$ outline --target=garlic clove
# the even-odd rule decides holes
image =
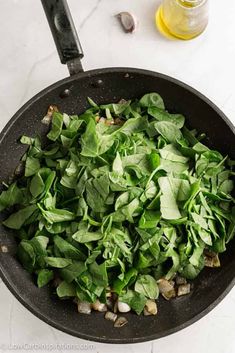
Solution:
[[[121,12],[115,16],[119,19],[119,20],[122,26],[123,30],[127,33],[133,33],[136,29],[137,25],[137,21],[135,17],[135,16],[128,12]]]
[[[119,312],[124,313],[129,312],[131,310],[130,306],[126,303],[122,302],[118,300],[117,304],[118,310]]]

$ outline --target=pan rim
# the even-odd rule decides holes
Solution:
[[[231,281],[224,289],[220,296],[215,299],[209,306],[190,319],[180,325],[174,327],[165,331],[147,336],[116,339],[112,338],[95,337],[91,335],[78,332],[59,324],[52,319],[48,317],[21,297],[17,290],[17,288],[4,272],[4,269],[0,262],[0,276],[7,287],[20,303],[27,309],[37,317],[54,328],[66,333],[82,339],[103,343],[127,344],[144,342],[153,340],[170,335],[189,326],[203,317],[211,311],[227,295],[235,284],[235,276]],[[195,95],[211,107],[222,119],[235,136],[235,127],[231,121],[227,117],[211,100],[194,88],[187,84],[179,80],[167,75],[153,71],[143,69],[127,67],[111,67],[109,68],[93,69],[73,76],[62,79],[43,89],[24,104],[13,116],[4,127],[0,133],[0,149],[2,141],[9,131],[14,123],[21,115],[25,111],[36,101],[50,91],[60,87],[65,83],[71,83],[80,79],[109,73],[140,74],[148,76],[160,78],[177,85],[185,89]]]
[[[103,337],[93,336],[88,334],[80,333],[71,329],[69,329],[51,319],[47,316],[43,314],[38,310],[31,305],[19,295],[16,288],[13,283],[8,280],[4,274],[4,273],[0,264],[0,276],[3,282],[10,291],[19,302],[28,310],[39,319],[51,326],[65,333],[73,336],[79,338],[93,342],[103,343],[110,344],[131,344],[144,342],[151,341],[171,335],[186,328],[190,326],[201,319],[213,310],[227,295],[235,285],[235,277],[219,296],[206,308],[190,319],[179,325],[165,331],[154,334],[148,336],[127,338],[116,338],[118,339]]]
[[[50,85],[43,89],[27,101],[24,105],[20,107],[3,128],[0,133],[0,145],[2,140],[2,139],[13,124],[16,119],[26,110],[30,107],[30,105],[47,93],[56,88],[59,88],[62,84],[71,82],[87,77],[85,76],[91,77],[95,76],[99,74],[116,73],[122,73],[127,74],[132,73],[161,78],[167,81],[175,84],[183,88],[192,93],[209,105],[213,110],[220,115],[223,120],[235,135],[235,126],[231,121],[220,108],[207,97],[199,91],[193,87],[180,80],[168,75],[154,71],[139,68],[125,67],[110,67],[108,68],[103,68],[93,69],[79,73],[75,75],[64,78]]]

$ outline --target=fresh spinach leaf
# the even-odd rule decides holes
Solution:
[[[10,215],[3,223],[6,227],[17,230],[21,228],[24,224],[37,209],[37,206],[35,205],[29,205],[31,206],[26,206],[26,207]]]
[[[10,207],[14,205],[22,203],[24,200],[24,194],[22,190],[18,187],[16,183],[12,183],[6,191],[2,191],[2,192],[0,195],[0,211],[2,211],[6,208]]]
[[[51,141],[56,141],[59,137],[61,133],[63,125],[63,115],[61,113],[57,112],[53,112],[52,123],[52,127],[50,131],[47,135],[48,139],[53,140]]]
[[[141,98],[139,102],[140,106],[145,107],[156,107],[162,109],[164,109],[165,108],[163,99],[162,98],[158,93],[149,93],[147,94],[146,94]]]
[[[75,297],[76,295],[76,289],[73,283],[68,283],[65,281],[64,281],[60,283],[56,290],[58,297],[62,298],[65,297]]]
[[[38,287],[40,288],[46,285],[47,284],[53,279],[54,275],[53,271],[52,270],[44,269],[43,269],[38,272],[37,283]]]
[[[152,276],[148,275],[140,275],[135,283],[135,288],[134,286],[135,291],[139,293],[144,295],[146,297],[152,299],[157,299],[159,292],[158,286],[156,281]]]

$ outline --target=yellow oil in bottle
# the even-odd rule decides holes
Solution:
[[[178,0],[178,3],[186,7],[191,8],[198,6],[198,5],[201,1],[194,0],[190,1],[190,0],[189,1],[185,0]]]
[[[169,38],[178,38],[186,40],[196,37],[202,33],[206,27],[208,22],[208,0],[163,0],[163,1],[156,14],[156,24],[160,32]]]

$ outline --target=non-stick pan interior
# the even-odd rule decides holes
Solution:
[[[116,102],[123,98],[127,99],[139,97],[148,92],[157,92],[162,96],[169,111],[183,113],[187,119],[187,125],[207,134],[208,138],[207,143],[223,153],[235,158],[235,133],[234,129],[221,112],[208,100],[197,92],[185,85],[175,80],[159,74],[141,70],[128,69],[110,69],[90,71],[59,82],[40,93],[30,101],[15,115],[2,132],[0,136],[0,181],[7,181],[17,165],[25,149],[18,141],[20,136],[24,134],[32,136],[46,134],[46,127],[40,122],[46,112],[49,105],[53,104],[57,105],[60,111],[70,114],[78,114],[84,111],[88,106],[87,98],[88,96],[98,103]],[[194,283],[194,289],[188,296],[177,298],[169,302],[159,299],[159,314],[155,317],[138,316],[132,313],[126,314],[129,324],[120,329],[114,328],[111,322],[104,320],[103,314],[95,313],[86,316],[77,313],[75,304],[70,301],[57,299],[49,286],[41,289],[37,288],[29,274],[25,271],[14,257],[15,243],[12,233],[0,225],[0,244],[7,244],[10,250],[8,254],[0,254],[0,271],[3,279],[11,291],[26,307],[43,320],[57,328],[71,334],[79,337],[103,342],[128,343],[138,342],[158,338],[178,330],[192,323],[204,315],[218,303],[231,288],[234,283],[235,273],[235,253],[234,246],[230,245],[230,250],[222,257],[222,268],[216,269],[204,270]]]

